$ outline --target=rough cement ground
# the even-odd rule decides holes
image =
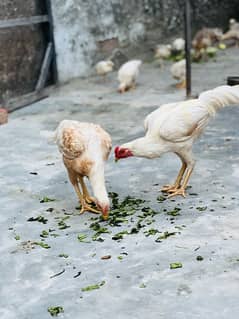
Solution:
[[[9,124],[0,127],[1,141],[0,172],[1,206],[0,225],[1,234],[0,319],[41,319],[50,318],[47,308],[51,306],[62,306],[66,312],[59,318],[113,319],[151,318],[190,319],[194,318],[207,319],[238,318],[239,308],[239,253],[238,249],[239,235],[239,202],[238,183],[239,138],[238,125],[239,109],[230,107],[224,110],[213,120],[195,147],[195,156],[198,161],[191,181],[187,199],[178,198],[157,202],[160,186],[172,181],[181,165],[175,155],[170,154],[156,160],[130,159],[114,164],[112,154],[106,169],[107,186],[109,191],[117,192],[122,200],[127,195],[147,200],[142,206],[149,206],[158,212],[153,223],[140,230],[138,234],[126,236],[119,242],[112,240],[113,234],[130,229],[137,221],[137,215],[143,214],[140,210],[133,218],[134,222],[117,227],[106,226],[112,233],[102,235],[104,242],[90,241],[94,233],[90,228],[92,214],[78,215],[76,196],[69,182],[59,154],[55,145],[48,145],[41,133],[55,129],[59,121],[66,118],[101,123],[112,135],[114,145],[143,134],[143,118],[160,104],[183,99],[184,93],[174,89],[172,80],[168,72],[169,66],[166,62],[164,69],[155,68],[153,64],[143,65],[137,89],[124,95],[116,93],[116,74],[111,74],[105,83],[97,78],[75,81],[61,88],[48,99],[11,114]],[[216,62],[194,65],[194,87],[196,92],[223,84],[227,75],[235,74],[234,70],[238,70],[238,49],[232,49],[221,53]],[[146,237],[144,231],[151,228],[178,233],[158,243],[154,241],[160,234]],[[41,231],[55,229],[44,241],[52,248],[46,249],[36,245],[33,250],[27,241],[41,241]],[[80,288],[106,281],[99,290],[82,292]],[[47,224],[26,221],[39,215],[48,219]],[[59,218],[70,217],[64,222],[71,227],[60,231]],[[182,262],[183,268],[170,270],[169,264],[175,262]],[[176,207],[181,208],[180,215],[174,216],[166,214]],[[88,243],[82,243],[77,240],[78,234],[86,234]],[[39,203],[44,196],[57,199],[53,202]],[[101,256],[112,255],[110,260],[100,260]],[[59,258],[60,253],[68,254],[69,258]],[[202,262],[195,259],[199,255],[203,257]],[[64,270],[61,275],[50,278]],[[60,234],[56,238],[52,234]]]

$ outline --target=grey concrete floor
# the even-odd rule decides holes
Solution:
[[[147,200],[141,207],[148,206],[158,212],[151,224],[141,229],[139,233],[126,236],[119,242],[112,240],[113,234],[133,227],[142,213],[140,207],[130,221],[119,227],[106,226],[111,233],[102,235],[104,242],[92,241],[93,230],[89,228],[93,214],[78,215],[76,196],[67,178],[66,172],[56,146],[48,144],[45,137],[49,131],[54,130],[60,120],[67,119],[97,122],[107,129],[112,135],[114,146],[143,134],[144,116],[163,103],[184,99],[184,92],[175,89],[169,73],[169,62],[161,70],[152,63],[143,65],[137,89],[124,95],[117,94],[116,73],[111,74],[105,82],[95,77],[83,80],[76,80],[60,88],[49,98],[11,114],[8,125],[0,127],[1,140],[0,177],[1,198],[0,231],[1,236],[0,319],[41,319],[50,318],[47,308],[53,306],[62,306],[65,312],[58,317],[75,319],[82,318],[92,319],[111,318],[117,319],[148,318],[190,319],[194,318],[207,319],[238,318],[239,314],[239,191],[239,134],[238,127],[239,109],[230,107],[225,109],[211,122],[206,131],[195,146],[196,167],[186,199],[179,198],[157,202],[160,186],[173,181],[181,164],[172,153],[156,160],[130,159],[114,164],[112,153],[107,165],[106,174],[108,190],[118,193],[121,199],[128,195]],[[238,71],[238,49],[231,49],[221,53],[215,61],[193,66],[193,81],[195,93],[224,84],[226,77]],[[158,243],[154,241],[161,233],[146,237],[144,232],[151,228],[177,233]],[[46,249],[31,243],[42,241],[40,233],[54,229],[44,241],[52,248]],[[101,289],[83,292],[82,288],[105,281]],[[40,215],[48,220],[46,224],[26,220]],[[61,230],[58,223],[63,217],[70,217],[64,222],[71,227]],[[169,263],[181,262],[183,267],[172,270]],[[176,207],[181,209],[177,216],[167,215]],[[85,234],[87,243],[81,242],[77,239],[78,234]],[[45,196],[56,200],[48,203],[39,203]],[[112,255],[110,260],[100,260],[103,255]],[[69,258],[59,257],[63,252]],[[196,260],[199,255],[203,257],[202,261]],[[61,275],[51,277],[64,271]]]

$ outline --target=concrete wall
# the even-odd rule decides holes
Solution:
[[[8,100],[9,98],[17,96],[33,91],[35,87],[38,78],[46,44],[44,31],[41,26],[34,26],[30,27],[19,27],[3,29],[0,29],[0,104]],[[43,5],[44,0],[1,0],[0,5],[0,20],[11,19],[23,17],[27,17],[44,13],[45,9]]]
[[[98,60],[109,56],[112,50],[116,47],[121,47],[125,48],[130,44],[134,45],[139,41],[150,41],[155,43],[169,36],[175,36],[183,32],[183,8],[184,0],[91,0],[54,0],[52,3],[55,31],[55,37],[57,56],[59,79],[62,82],[74,77],[83,76],[87,76],[92,70],[92,66]],[[213,26],[226,27],[229,18],[237,15],[239,18],[239,11],[238,0],[232,0],[228,1],[220,0],[194,0],[192,13],[194,30],[202,25]]]

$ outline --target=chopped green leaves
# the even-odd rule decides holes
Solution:
[[[176,207],[172,210],[167,212],[167,215],[174,216],[179,216],[180,215],[179,211],[180,213],[181,209],[182,208]]]
[[[46,197],[43,197],[40,201],[40,203],[44,203],[51,202],[55,201],[55,199],[49,198],[45,196]]]
[[[207,206],[203,206],[205,207],[197,207],[195,208],[199,211],[205,211],[207,208]]]
[[[45,230],[44,229],[40,235],[40,237],[45,238],[47,238],[49,236],[49,232]]]
[[[160,242],[164,239],[168,239],[167,238],[176,234],[176,232],[169,232],[167,231],[165,232],[156,239],[155,242]]]
[[[170,269],[173,269],[182,268],[183,266],[181,262],[176,262],[174,263],[170,263]]]
[[[154,228],[150,229],[144,232],[146,235],[145,234],[146,237],[154,235],[160,232],[156,229],[152,229]]]
[[[111,238],[114,240],[119,240],[123,239],[124,235],[128,234],[127,235],[129,234],[128,231],[122,231],[116,234]]]
[[[45,249],[47,249],[51,248],[47,243],[41,242],[34,242],[34,245],[37,245]]]
[[[57,256],[63,258],[68,258],[69,256],[69,255],[62,253]]]
[[[86,292],[98,289],[100,289],[100,287],[102,287],[105,283],[105,281],[102,281],[101,283],[93,285],[88,286],[81,289],[82,292]]]
[[[199,256],[196,257],[197,262],[198,261],[202,261],[204,258],[203,257],[199,255]]]
[[[89,243],[89,241],[85,241],[85,240],[87,237],[87,235],[83,234],[79,234],[77,237],[78,241],[80,242]]]
[[[48,223],[46,222],[49,220],[44,217],[40,215],[36,217],[32,217],[27,220],[29,222],[33,222],[36,221],[44,224]]]
[[[63,307],[59,306],[54,306],[56,307],[50,307],[48,308],[48,312],[49,312],[51,316],[58,316],[58,314],[63,313],[64,313],[64,311]]]

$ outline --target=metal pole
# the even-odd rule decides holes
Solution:
[[[190,0],[185,0],[185,46],[186,66],[186,93],[187,97],[190,97],[191,95],[191,7]]]
[[[54,28],[53,21],[52,8],[52,4],[51,0],[46,0],[46,4],[47,12],[49,20],[49,42],[52,42],[53,46],[53,59],[52,63],[53,73],[53,81],[55,85],[58,81],[58,72],[57,68],[56,55],[54,37]]]

